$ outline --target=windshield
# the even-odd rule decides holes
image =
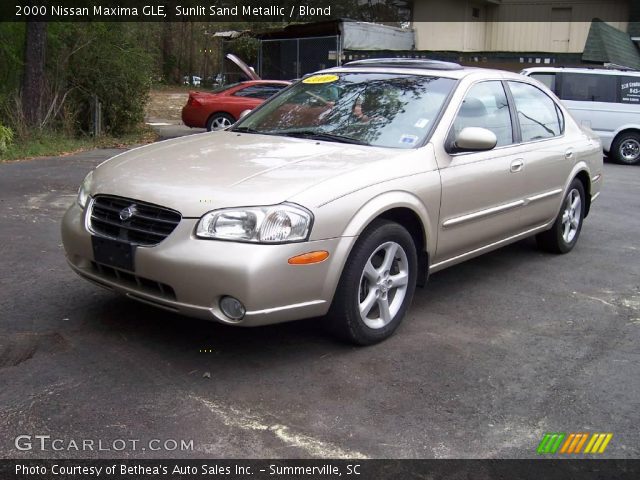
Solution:
[[[447,78],[417,75],[366,73],[316,74],[304,79],[273,99],[253,114],[236,124],[233,130],[246,132],[288,136],[396,148],[413,148],[420,145],[427,135],[455,81]]]

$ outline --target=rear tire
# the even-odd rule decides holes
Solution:
[[[343,338],[358,345],[369,345],[377,343],[391,336],[403,319],[411,303],[415,289],[417,276],[417,256],[414,240],[405,228],[394,222],[383,220],[375,220],[360,236],[347,260],[328,315],[334,331]]]
[[[207,120],[206,127],[207,131],[211,131],[218,130],[229,127],[236,121],[231,115],[224,113],[215,113]]]
[[[538,245],[541,249],[554,253],[559,253],[563,254],[571,251],[577,242],[581,231],[586,205],[584,188],[582,182],[576,178],[572,182],[563,201],[561,209],[551,229],[537,235],[536,238]]]
[[[623,133],[616,137],[612,144],[610,152],[615,160],[619,163],[629,165],[637,164],[640,163],[640,134],[636,132],[626,132],[628,133]]]

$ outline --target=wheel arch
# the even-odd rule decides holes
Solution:
[[[372,220],[381,219],[392,221],[401,225],[407,230],[413,239],[416,249],[418,260],[417,285],[423,287],[426,283],[428,274],[429,258],[427,251],[427,242],[424,227],[420,218],[415,211],[406,207],[396,207],[388,210],[382,213]]]
[[[357,211],[344,231],[344,236],[350,236],[357,237],[373,222],[378,219],[382,219],[395,222],[405,227],[414,240],[418,257],[418,285],[423,286],[427,281],[429,258],[435,248],[435,239],[431,217],[427,209],[418,198],[407,192],[387,192],[371,200]],[[349,254],[351,253],[352,245]]]
[[[627,124],[619,128],[615,133],[612,140],[611,145],[622,135],[628,133],[633,133],[640,134],[640,126],[638,125],[631,125]]]
[[[591,204],[591,179],[589,174],[586,169],[582,169],[575,174],[574,178],[577,178],[583,184],[583,188],[585,193],[585,204],[586,202],[584,218],[586,218],[589,213]]]

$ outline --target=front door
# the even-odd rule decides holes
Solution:
[[[514,129],[508,103],[502,81],[486,81],[475,84],[468,91],[455,119],[447,139],[447,143],[453,142],[456,134],[466,127],[481,127],[492,131],[497,137],[496,147],[490,151],[449,153],[446,158],[438,159],[441,177],[442,190],[438,238],[435,263],[447,261],[518,233],[521,229],[520,215],[523,202],[522,194],[524,185],[523,169],[524,161],[520,154],[520,149],[514,145]]]

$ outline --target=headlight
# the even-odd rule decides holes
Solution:
[[[289,204],[282,204],[273,206],[238,208],[219,210],[210,212],[204,215],[198,224],[196,235],[201,238],[205,238],[260,243],[283,243],[305,241],[308,237],[312,221],[312,214],[301,207]]]
[[[92,177],[93,172],[90,172],[85,178],[82,183],[79,189],[78,193],[77,202],[81,208],[85,208],[89,195]]]

